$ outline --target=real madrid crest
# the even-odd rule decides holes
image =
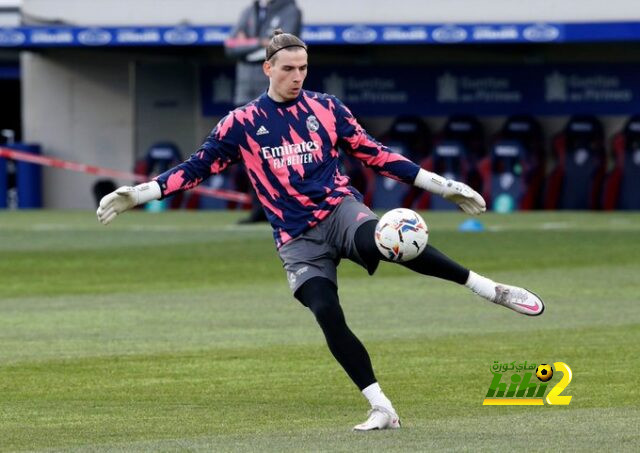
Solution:
[[[314,115],[310,115],[306,120],[306,126],[310,132],[316,132],[319,128],[319,123],[317,119]]]

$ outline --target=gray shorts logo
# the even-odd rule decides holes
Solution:
[[[293,289],[294,289],[296,285],[295,284],[297,280],[297,276],[299,276],[303,274],[309,270],[309,266],[304,266],[294,272],[296,273],[290,272],[288,274],[289,286]]]
[[[292,290],[296,287],[296,281],[297,279],[295,274],[291,272],[290,271],[287,275],[288,281],[289,281],[289,285]]]

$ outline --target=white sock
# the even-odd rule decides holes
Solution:
[[[363,395],[367,398],[371,406],[380,406],[390,410],[395,414],[396,412],[392,405],[391,401],[385,396],[377,382],[375,382],[362,390]]]
[[[470,289],[475,293],[487,299],[492,301],[495,297],[495,288],[496,284],[495,282],[472,271],[470,271],[468,279],[464,286]]]

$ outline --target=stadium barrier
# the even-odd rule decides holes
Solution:
[[[0,175],[0,184],[4,177],[5,184],[0,187],[0,199],[2,198],[4,187],[4,200],[6,200],[6,162],[1,162],[5,159],[9,159],[19,162],[33,164],[83,173],[119,179],[129,180],[137,182],[144,182],[149,180],[149,176],[116,170],[107,168],[38,155],[5,147],[0,147],[0,172],[4,171],[4,175]],[[242,203],[250,203],[250,196],[246,194],[227,189],[214,189],[203,187],[195,187],[192,191],[201,195],[231,201]],[[25,167],[18,164],[16,170],[19,173],[20,171],[24,172]],[[24,184],[30,185],[33,182],[23,178]],[[6,201],[4,205],[1,200],[0,203],[0,208],[6,207]],[[17,175],[17,179],[20,180],[20,174]]]

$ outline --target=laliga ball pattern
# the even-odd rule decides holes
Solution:
[[[379,219],[375,231],[375,242],[377,247],[382,254],[392,261],[401,262],[405,262],[414,259],[424,250],[427,245],[428,239],[428,228],[426,223],[420,215],[410,209],[398,208],[387,212]]]
[[[549,381],[552,377],[553,373],[553,370],[551,366],[547,364],[540,364],[536,369],[536,375],[540,381],[545,382]]]

